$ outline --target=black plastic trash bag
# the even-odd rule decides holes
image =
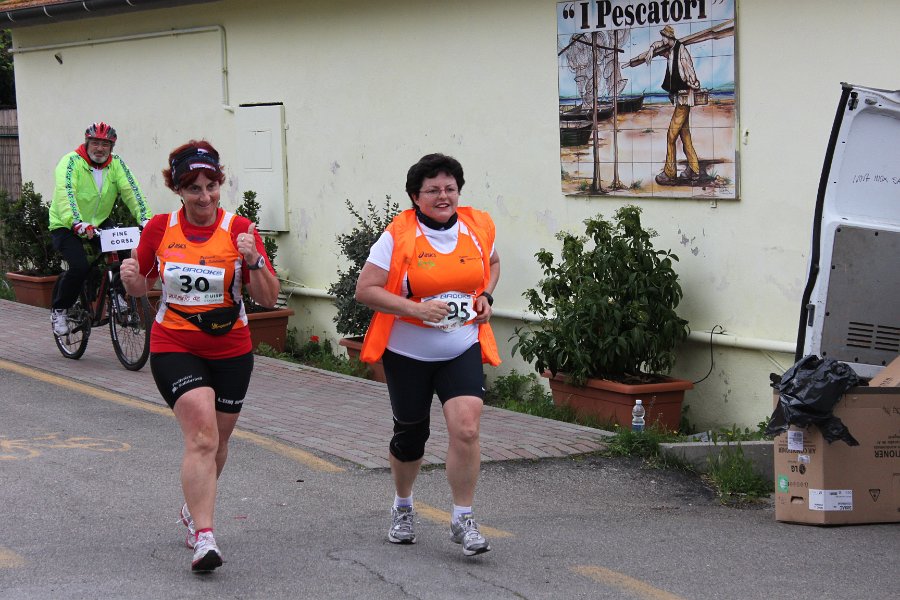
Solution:
[[[808,355],[800,360],[780,377],[774,373],[770,375],[772,387],[779,391],[779,400],[766,429],[766,435],[773,436],[788,430],[789,425],[804,427],[815,424],[829,443],[841,439],[851,446],[859,445],[858,441],[852,436],[841,420],[833,415],[834,406],[848,389],[860,384],[860,379],[849,365],[832,359],[821,359],[814,355]]]

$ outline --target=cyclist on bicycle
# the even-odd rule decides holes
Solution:
[[[117,138],[115,129],[103,122],[95,122],[85,130],[85,143],[61,158],[55,170],[55,187],[50,209],[49,227],[54,249],[61,254],[68,265],[68,270],[63,274],[52,304],[51,318],[54,334],[61,336],[68,334],[67,309],[75,303],[89,270],[89,264],[83,244],[85,239],[95,241],[95,230],[108,219],[117,197],[121,197],[141,228],[153,215],[136,179],[123,160],[112,152]]]

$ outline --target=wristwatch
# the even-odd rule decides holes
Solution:
[[[258,260],[253,264],[248,264],[248,270],[259,270],[265,266],[265,260],[264,256],[260,253]]]

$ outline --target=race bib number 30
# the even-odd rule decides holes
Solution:
[[[168,302],[181,305],[195,306],[224,303],[225,279],[225,268],[169,262],[166,266],[163,278]]]
[[[451,291],[423,298],[421,302],[426,302],[432,300],[438,300],[447,303],[450,308],[450,312],[439,322],[423,322],[427,325],[446,331],[451,331],[457,329],[477,316],[474,306],[475,299],[474,295],[461,292]]]

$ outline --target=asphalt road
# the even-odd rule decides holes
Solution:
[[[416,487],[419,544],[395,547],[385,539],[392,489],[388,473],[301,452],[260,436],[236,436],[218,494],[216,533],[226,561],[218,571],[201,577],[190,572],[191,552],[183,546],[184,527],[176,521],[181,501],[178,473],[182,445],[177,425],[165,408],[102,390],[92,393],[66,386],[62,378],[0,368],[0,599],[193,598],[442,599],[446,598],[609,599],[762,599],[897,598],[900,591],[900,524],[825,528],[775,523],[771,504],[751,509],[722,508],[702,482],[689,474],[643,469],[639,461],[596,457],[493,463],[483,469],[475,510],[492,541],[493,552],[469,559],[449,540],[446,514],[451,502],[442,468],[424,471]]]

